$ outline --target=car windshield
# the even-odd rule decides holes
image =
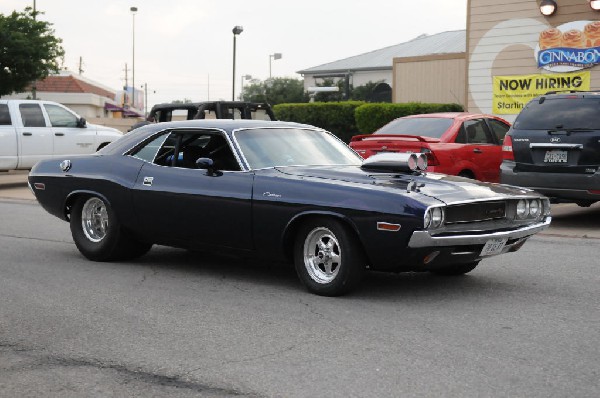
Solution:
[[[443,134],[453,124],[453,119],[449,118],[423,117],[419,118],[404,118],[396,119],[374,132],[374,134],[388,134],[409,135],[426,136],[434,138],[440,138]]]
[[[265,128],[263,129],[249,129],[235,131],[234,136],[250,168],[256,169],[280,166],[317,165],[361,165],[362,159],[346,145],[332,135],[323,131],[295,128]]]
[[[600,100],[587,98],[576,97],[572,98],[558,98],[552,99],[547,98],[541,104],[537,99],[530,102],[521,112],[514,124],[514,129],[535,130],[549,130],[562,129],[566,130],[575,129],[591,129],[596,130],[600,129]]]

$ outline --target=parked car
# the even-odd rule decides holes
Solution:
[[[499,182],[499,169],[502,158],[501,148],[504,136],[510,127],[510,123],[493,115],[466,113],[434,113],[413,115],[396,119],[369,135],[358,135],[351,139],[350,146],[365,158],[377,153],[386,152],[411,152],[424,153],[428,159],[428,170],[452,175],[456,175],[491,182]]]
[[[181,103],[164,103],[154,105],[148,115],[147,120],[139,122],[133,125],[130,131],[150,123],[157,122],[167,122],[181,120],[204,119],[242,119],[265,120],[276,120],[275,116],[272,109],[268,103],[259,103],[239,101],[205,101],[207,102]]]
[[[245,120],[194,120],[149,125],[136,130],[92,156],[41,161],[29,173],[29,183],[39,203],[50,213],[70,223],[73,240],[81,253],[90,260],[103,261],[131,259],[143,255],[154,244],[218,251],[262,258],[270,262],[293,262],[301,281],[312,292],[322,295],[341,295],[357,285],[366,269],[397,272],[406,271],[427,271],[444,275],[464,274],[474,269],[481,260],[491,256],[518,250],[530,236],[548,227],[551,219],[548,200],[534,191],[421,171],[426,169],[426,157],[421,154],[380,154],[363,161],[356,153],[330,133],[312,126],[288,122]]]
[[[503,150],[504,159],[501,165],[501,179],[503,183],[531,188],[548,196],[555,202],[571,202],[586,207],[600,200],[600,92],[580,92],[578,93],[553,93],[533,99],[522,110],[504,139]]]
[[[29,169],[38,161],[45,158],[60,156],[93,153],[104,146],[120,138],[123,134],[116,129],[86,123],[86,120],[63,105],[50,101],[22,100],[0,100],[0,171],[20,169]]]

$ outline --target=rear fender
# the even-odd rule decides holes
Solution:
[[[87,190],[77,190],[70,193],[66,198],[63,207],[64,214],[64,218],[66,221],[70,221],[70,211],[73,205],[78,198],[84,196],[96,196],[102,199],[107,204],[112,207],[111,203],[106,196],[95,191]]]

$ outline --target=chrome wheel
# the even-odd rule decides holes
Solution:
[[[86,237],[92,242],[96,243],[101,241],[106,237],[109,226],[109,219],[107,209],[104,201],[96,197],[92,197],[85,202],[81,211],[81,219],[82,229]]]
[[[305,240],[303,254],[305,267],[311,279],[320,284],[325,284],[329,283],[335,279],[340,269],[342,259],[342,255],[339,242],[335,235],[328,229],[324,227],[319,227],[312,230],[307,236]]]

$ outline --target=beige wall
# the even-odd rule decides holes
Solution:
[[[419,57],[393,58],[393,88],[392,101],[396,103],[410,102],[455,103],[465,106],[465,53],[437,55]]]
[[[587,0],[558,0],[558,10],[553,16],[545,17],[539,12],[539,0],[509,0],[501,2],[497,0],[469,0],[467,19],[467,80],[466,91],[468,111],[492,113],[492,76],[499,76],[550,73],[537,68],[534,52],[538,42],[540,32],[550,27],[555,27],[568,22],[594,20],[600,20],[600,13],[591,9]],[[591,90],[600,89],[600,66],[591,67]],[[509,120],[514,120],[516,115],[502,115]]]

